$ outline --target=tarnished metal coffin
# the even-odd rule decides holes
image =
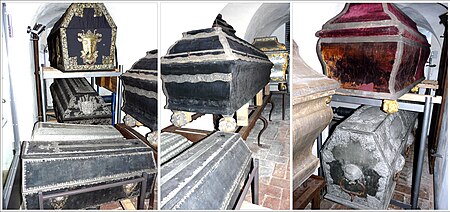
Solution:
[[[252,158],[252,154],[242,139],[239,134],[220,132],[216,132],[197,143],[176,157],[161,166],[161,209],[166,210],[173,209],[188,210],[192,209],[199,210],[218,210],[233,209],[237,201],[240,189],[249,172]],[[161,143],[165,142],[161,139]]]
[[[294,190],[300,186],[304,181],[316,171],[320,163],[318,158],[312,154],[312,148],[317,137],[330,122],[333,114],[331,109],[326,100],[332,95],[339,86],[338,82],[323,75],[317,72],[307,65],[300,56],[298,47],[295,41],[293,41],[293,50],[292,83],[293,87],[292,91],[293,111],[294,118],[293,119],[293,184]]]
[[[288,70],[289,60],[289,53],[285,45],[279,42],[276,36],[267,37],[255,38],[252,45],[264,52],[268,57],[270,61],[274,64],[271,70],[270,78],[272,83],[280,84],[278,86],[278,90],[287,90],[287,79],[286,75]]]
[[[165,133],[161,133],[160,137],[161,143],[160,141],[159,151],[161,164],[163,164],[175,157],[182,152],[191,146],[193,143],[183,136],[179,134],[173,133],[163,132]]]
[[[396,113],[390,114],[385,113],[378,107],[363,106],[356,111],[348,118],[338,125],[322,149],[322,163],[327,183],[327,191],[326,198],[354,208],[365,209],[387,209],[395,188],[396,174],[403,168],[405,160],[403,156],[405,147],[407,143],[411,144],[414,139],[412,132],[418,113],[404,111],[400,111]]]
[[[152,149],[137,139],[104,139],[100,140],[68,141],[25,141],[23,146],[22,159],[23,172],[22,181],[22,192],[25,209],[39,209],[38,191],[42,191],[44,195],[85,188],[133,179],[141,177],[144,172],[148,173],[147,196],[151,190],[156,176],[156,167]],[[139,195],[140,183],[132,183],[122,186],[72,195],[53,198],[44,201],[44,209],[80,209],[98,206],[103,203],[119,200]]]
[[[407,92],[424,79],[424,67],[430,52],[430,47],[425,36],[418,31],[416,24],[393,4],[389,3],[348,3],[342,12],[323,25],[322,29],[315,34],[320,38],[317,47],[318,54],[327,75],[341,83],[341,88],[337,90],[337,93],[381,99],[396,99]]]
[[[140,59],[134,63],[130,70],[129,70],[120,77],[123,82],[124,88],[123,94],[124,100],[122,110],[140,122],[154,131],[157,131],[158,98],[157,91],[157,71],[158,55],[157,50],[147,52],[145,57]]]
[[[37,122],[34,127],[31,140],[34,141],[56,141],[63,140],[67,141],[74,140],[87,140],[108,139],[123,138],[123,135],[116,129],[110,125],[89,125],[71,124],[59,123],[41,122]]]
[[[165,108],[178,111],[184,111],[211,114],[231,115],[255,96],[270,81],[270,70],[273,65],[264,53],[247,42],[237,37],[232,27],[221,21],[216,20],[213,28],[195,30],[183,33],[183,38],[170,47],[166,56],[162,57],[161,64],[161,72],[163,84],[163,90],[167,100]]]
[[[112,113],[110,108],[91,86],[85,78],[70,78],[68,79],[54,79],[54,81],[50,87],[51,94],[53,99],[53,105],[58,123],[59,122],[78,124],[111,124]]]
[[[113,70],[115,67],[115,58],[116,26],[103,3],[72,3],[59,20],[54,25],[47,39],[49,54],[50,65],[62,71],[84,71],[107,70]]]

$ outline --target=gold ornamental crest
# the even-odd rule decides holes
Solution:
[[[78,33],[78,41],[82,43],[81,58],[82,58],[84,63],[88,65],[94,65],[98,56],[98,51],[96,50],[97,46],[97,43],[101,41],[102,39],[102,34],[96,32],[95,28],[93,33],[90,29],[85,33],[83,29],[81,33]]]

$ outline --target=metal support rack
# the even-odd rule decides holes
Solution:
[[[117,187],[132,183],[137,183],[141,182],[140,192],[138,201],[138,205],[137,209],[141,209],[139,210],[145,209],[144,207],[145,195],[147,188],[148,173],[144,172],[141,177],[134,179],[113,183],[91,187],[68,191],[61,192],[52,194],[48,194],[44,195],[42,191],[38,191],[39,203],[39,209],[42,210],[44,209],[44,200],[58,197],[62,196],[75,195],[77,194],[90,192],[115,187]],[[152,193],[149,195],[153,195],[153,191]]]
[[[95,81],[94,78],[99,77],[119,77],[123,72],[123,67],[119,64],[119,68],[112,71],[102,71],[80,72],[63,72],[59,70],[52,67],[41,67],[39,75],[40,83],[44,89],[41,89],[41,100],[43,103],[43,121],[46,122],[47,120],[47,116],[48,112],[47,112],[46,84],[46,80],[50,79],[65,78],[91,78],[91,82]],[[113,93],[112,110],[113,113],[112,118],[112,126],[116,123],[120,123],[121,111],[120,106],[122,100],[121,91],[121,84],[120,80],[117,80],[117,88],[116,93]]]
[[[425,151],[425,146],[427,138],[427,134],[431,117],[431,109],[433,104],[440,104],[443,97],[437,96],[414,94],[404,94],[407,95],[399,98],[398,102],[400,110],[404,110],[423,113],[423,118],[421,124],[421,130],[420,139],[415,147],[419,149],[414,156],[414,158],[418,158],[414,161],[411,195],[411,200],[410,205],[403,204],[396,204],[396,202],[391,200],[391,203],[406,209],[418,209],[418,202],[420,187],[420,185],[423,167]],[[382,106],[382,100],[362,97],[349,96],[338,94],[332,96],[331,106],[335,105],[336,102],[344,103],[359,104],[374,106]],[[322,137],[317,138],[318,146],[322,144]],[[430,88],[426,88],[428,93]],[[416,98],[409,98],[413,96]]]

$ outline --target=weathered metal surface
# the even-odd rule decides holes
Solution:
[[[161,76],[163,83],[163,91],[167,98],[167,103],[165,108],[177,111],[184,111],[211,114],[231,115],[255,96],[270,80],[270,71],[272,64],[264,53],[247,42],[237,37],[230,25],[224,26],[222,21],[216,21],[213,28],[196,30],[183,33],[183,38],[170,47],[166,56],[162,57],[161,64]]]
[[[293,87],[292,91],[293,111],[293,175],[293,186],[294,190],[300,186],[310,175],[314,173],[320,163],[318,158],[312,154],[312,150],[315,140],[322,131],[330,122],[332,118],[332,111],[330,107],[327,103],[327,99],[332,95],[339,86],[338,82],[323,75],[317,72],[308,66],[299,55],[299,48],[294,40],[293,45],[292,83]]]
[[[110,125],[87,125],[73,124],[57,123],[41,122],[37,122],[34,127],[31,140],[34,141],[55,141],[62,140],[66,141],[77,140],[91,140],[106,139],[123,138],[122,134],[116,129]]]
[[[58,122],[81,124],[111,124],[111,110],[110,108],[91,86],[85,78],[71,78],[67,79],[54,79],[54,81],[50,87],[51,94],[53,99],[53,105]]]
[[[393,4],[389,3],[348,3],[342,12],[323,25],[322,29],[315,34],[320,38],[316,48],[326,74],[331,78],[338,80],[341,84],[341,88],[336,92],[348,95],[365,96],[381,99],[396,99],[407,92],[417,84],[424,79],[424,67],[430,52],[430,47],[425,36],[418,31],[416,24]]]
[[[287,74],[289,62],[289,53],[286,48],[284,44],[278,42],[277,36],[270,36],[272,37],[267,37],[255,38],[252,44],[257,48],[264,52],[268,57],[270,61],[274,64],[271,70],[270,78],[272,83],[282,83],[286,84],[287,82],[286,74]]]
[[[414,139],[412,132],[418,113],[400,110],[399,112],[392,114],[387,114],[381,111],[379,107],[363,106],[356,111],[348,118],[338,125],[324,146],[322,153],[322,164],[327,182],[327,193],[326,197],[340,203],[354,208],[367,209],[387,209],[395,187],[395,176],[403,167],[405,161],[402,155],[406,145],[410,145]]]
[[[234,133],[216,132],[197,143],[181,154],[170,161],[162,165],[161,170],[161,209],[166,210],[173,209],[188,210],[192,209],[199,210],[218,210],[233,209],[236,203],[240,189],[249,172],[252,158],[252,154],[240,136]]]
[[[160,144],[159,151],[161,164],[163,164],[175,157],[182,152],[188,148],[194,143],[190,141],[185,137],[179,134],[165,132],[160,134]]]
[[[123,94],[124,100],[122,110],[140,122],[154,131],[157,131],[158,98],[157,89],[157,71],[158,55],[157,50],[147,52],[145,57],[140,59],[125,73],[120,77],[123,82],[124,88]]]
[[[100,140],[66,141],[24,141],[22,156],[23,175],[22,180],[22,192],[25,209],[39,209],[38,191],[42,191],[44,195],[68,191],[138,178],[145,172],[149,174],[147,188],[149,193],[156,176],[156,168],[152,149],[137,139],[104,139]],[[103,203],[114,201],[139,195],[140,183],[133,183],[122,186],[67,196],[52,198],[44,201],[44,209],[80,209],[97,206]]]
[[[107,70],[113,70],[115,67],[115,56],[116,26],[103,3],[73,3],[68,8],[61,18],[56,22],[48,36],[47,41],[49,48],[49,58],[51,66],[64,71],[84,71]]]

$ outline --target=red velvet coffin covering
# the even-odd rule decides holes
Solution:
[[[341,88],[336,91],[341,94],[368,97],[380,99],[396,99],[407,92],[413,87],[424,79],[424,67],[430,52],[430,47],[425,36],[418,31],[416,24],[393,4],[385,3],[351,3],[346,5],[343,11],[323,25],[322,29],[315,34],[319,37],[317,52],[328,77],[335,79],[341,83]]]

